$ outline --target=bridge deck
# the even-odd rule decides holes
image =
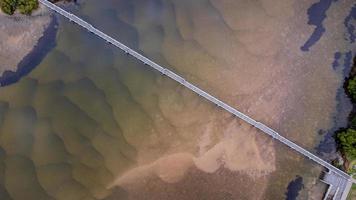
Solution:
[[[86,29],[104,40],[112,44],[122,50],[126,53],[132,56],[141,61],[145,64],[176,81],[184,86],[194,92],[227,111],[267,134],[291,148],[301,154],[305,156],[319,164],[343,178],[350,181],[351,179],[349,175],[330,164],[312,153],[306,150],[302,147],[282,136],[272,129],[265,125],[261,123],[254,120],[248,116],[239,111],[206,92],[191,83],[187,81],[182,77],[171,71],[170,70],[159,65],[142,55],[111,37],[97,29],[93,26],[80,18],[66,11],[52,3],[46,0],[38,0],[44,5]]]

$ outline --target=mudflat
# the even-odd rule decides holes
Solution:
[[[43,35],[44,32],[50,23],[51,19],[50,14],[46,8],[41,5],[39,9],[34,12],[31,16],[22,15],[18,13],[11,16],[6,15],[0,11],[0,32],[1,30],[0,39],[0,75],[7,71],[16,71],[18,65],[25,56],[31,52],[36,45],[38,41]]]

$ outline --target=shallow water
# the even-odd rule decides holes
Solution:
[[[299,175],[303,178],[304,189],[300,191],[299,198],[307,200],[321,169],[314,164],[215,107],[177,84],[146,67],[77,26],[59,17],[59,28],[56,41],[57,45],[35,70],[16,84],[0,89],[0,116],[1,174],[0,190],[14,199],[205,199],[283,199],[289,182]],[[162,64],[181,74],[208,91],[257,119],[266,123],[312,151],[321,138],[316,132],[320,129],[327,129],[333,126],[333,118],[336,108],[336,91],[341,85],[343,67],[335,71],[332,66],[335,51],[346,52],[349,46],[332,42],[343,37],[342,33],[327,34],[330,28],[343,26],[343,19],[348,13],[338,15],[349,8],[351,3],[332,6],[328,12],[337,16],[333,21],[324,20],[326,32],[308,53],[301,53],[300,48],[310,35],[300,35],[298,31],[311,31],[306,24],[308,17],[294,14],[307,10],[312,4],[306,1],[295,6],[293,1],[281,1],[278,8],[270,7],[268,1],[161,1],[87,0],[66,8],[78,14],[105,32]]]

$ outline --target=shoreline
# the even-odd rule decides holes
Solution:
[[[51,14],[50,17],[50,22],[37,42],[33,47],[31,51],[28,52],[16,66],[16,71],[5,70],[0,77],[0,87],[8,86],[17,82],[24,76],[28,74],[46,57],[47,53],[51,51],[56,45],[56,40],[58,22],[55,16]]]
[[[355,99],[352,98],[352,95],[349,90],[348,87],[350,80],[354,79],[356,76],[356,56],[354,56],[352,60],[352,65],[350,71],[348,75],[345,79],[343,84],[343,88],[347,97],[348,97],[351,102],[352,108],[350,112],[347,117],[347,123],[346,127],[341,128],[341,129],[336,131],[334,136],[336,137],[341,131],[346,130],[351,128],[352,130],[353,126],[353,120],[355,119],[356,115],[356,103]],[[345,152],[342,152],[342,148],[340,146],[340,142],[338,141],[336,141],[337,149],[344,161],[344,163],[343,167],[345,172],[347,172],[349,167],[349,166],[346,165],[349,164],[353,162],[353,160],[349,160]]]
[[[352,70],[353,66],[352,64],[350,65],[344,64],[343,66],[344,68],[342,74],[343,78],[343,82],[337,90],[336,99],[337,102],[336,111],[333,117],[333,124],[330,128],[324,130],[320,128],[319,133],[322,136],[320,141],[315,148],[317,154],[326,160],[330,162],[334,160],[339,156],[338,152],[337,143],[335,140],[335,136],[337,132],[344,128],[348,126],[350,116],[350,112],[353,110],[353,106],[349,96],[346,91],[345,84]]]
[[[355,160],[348,158],[347,153],[344,152],[342,146],[341,148],[341,143],[337,138],[338,134],[349,129],[354,129],[353,125],[355,117],[356,117],[356,100],[353,98],[351,93],[348,87],[350,83],[351,80],[356,78],[356,56],[354,56],[352,60],[352,65],[348,75],[345,79],[343,84],[343,88],[352,105],[352,108],[348,115],[347,119],[347,123],[346,127],[343,127],[336,131],[335,131],[334,135],[337,147],[336,146],[338,154],[342,157],[343,162],[341,166],[343,171],[344,171],[349,174],[350,167],[349,165],[355,161]],[[351,171],[353,167],[351,165]]]

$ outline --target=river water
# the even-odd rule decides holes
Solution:
[[[0,89],[0,195],[1,199],[107,199],[294,199],[320,199],[325,187],[318,179],[321,170],[318,166],[217,108],[176,83],[150,69],[84,30],[58,16],[58,29],[55,46],[35,69],[17,83]],[[263,0],[259,1],[227,0],[130,0],[85,0],[64,8],[79,15],[99,29],[185,77],[194,83],[256,119],[265,123],[313,152],[326,135],[326,131],[342,124],[344,120],[335,121],[334,116],[345,119],[350,106],[346,103],[338,110],[340,91],[347,63],[348,52],[353,53],[353,43],[345,38],[349,29],[345,22],[353,5],[353,1],[318,2],[330,4],[326,9],[327,17],[317,21],[325,29],[312,43],[308,42],[313,37],[314,27],[307,24],[312,11],[307,10],[319,1]],[[339,67],[335,67],[334,55],[338,52]]]

